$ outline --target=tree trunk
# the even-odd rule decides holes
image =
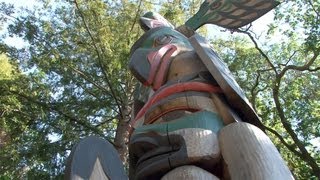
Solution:
[[[116,135],[115,138],[114,143],[119,154],[120,158],[124,165],[126,165],[128,162],[128,148],[127,144],[128,140],[128,135],[129,135],[127,130],[128,128],[128,119],[126,119],[120,118],[116,131]]]

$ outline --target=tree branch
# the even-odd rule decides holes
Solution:
[[[6,111],[7,110],[0,110],[0,117],[3,117]]]
[[[112,96],[114,99],[116,103],[119,110],[121,117],[122,115],[121,104],[118,100],[115,91],[113,89],[107,74],[105,71],[105,67],[102,61],[102,58],[98,48],[95,42],[95,40],[86,22],[83,14],[77,2],[77,0],[74,1],[77,10],[78,10],[79,13],[82,21],[83,21],[85,28],[89,36],[92,41],[93,45],[98,57],[98,62],[102,70],[102,72],[110,89]]]
[[[262,50],[258,45],[255,39],[254,38],[249,32],[238,29],[234,31],[236,32],[246,34],[251,40],[254,43],[255,47],[259,52],[266,60],[269,65],[273,70],[276,73],[274,74],[278,74],[278,73],[275,66],[273,64],[270,59]]]
[[[113,117],[112,117],[101,122],[95,126],[97,128],[103,125],[104,124],[105,124],[117,118],[117,116]]]
[[[261,73],[257,72],[258,73],[254,84],[252,88],[250,89],[251,95],[251,100],[252,106],[256,112],[256,106],[255,101],[257,93],[256,94],[255,90],[258,86],[259,84],[260,74]]]
[[[279,74],[279,77],[282,78],[287,71],[290,70],[307,71],[305,70],[313,71],[310,68],[311,65],[315,62],[319,55],[319,50],[318,50],[316,51],[315,51],[312,58],[302,66],[290,65],[289,65],[285,67],[284,68]]]
[[[318,19],[320,17],[320,13],[316,10],[313,4],[310,0],[307,0],[307,3],[311,6],[312,10],[316,13]]]
[[[132,24],[131,28],[129,32],[131,33],[133,30],[135,24],[136,24],[139,14],[140,10],[141,10],[142,0],[140,0],[139,3],[135,18],[134,17],[134,22]]]
[[[290,61],[291,61],[293,57],[297,52],[298,51],[294,51],[290,57],[289,57],[288,61],[284,64],[280,64],[280,65],[285,66],[287,66]]]
[[[107,89],[102,86],[98,84],[92,80],[82,71],[73,67],[67,66],[72,70],[81,76],[87,81],[93,85],[94,86],[98,88],[99,89],[103,90],[107,95],[112,96]]]
[[[27,100],[28,102],[36,104],[48,110],[53,111],[54,111],[68,119],[72,122],[73,122],[77,123],[90,130],[94,132],[103,137],[104,137],[103,133],[101,132],[96,128],[92,126],[87,122],[82,120],[80,120],[73,116],[66,113],[54,105],[49,103],[43,102],[38,101],[26,95],[20,93],[16,91],[9,91],[10,93],[21,97]]]
[[[313,57],[307,62],[303,66],[299,66],[291,65],[284,67],[280,73],[279,74],[276,68],[272,63],[268,56],[259,48],[257,43],[249,32],[238,30],[235,32],[239,32],[248,35],[249,37],[255,45],[255,47],[266,60],[276,75],[276,80],[274,84],[273,91],[273,97],[276,107],[276,109],[280,118],[280,121],[285,129],[292,139],[300,151],[300,153],[299,153],[289,145],[283,140],[281,140],[280,135],[275,134],[275,131],[273,131],[269,128],[270,132],[273,132],[280,140],[285,145],[293,152],[298,155],[299,154],[301,155],[299,157],[303,159],[312,169],[316,176],[320,176],[320,169],[316,161],[312,158],[310,153],[307,150],[304,145],[299,139],[297,135],[292,128],[291,124],[290,124],[285,116],[285,114],[282,106],[280,102],[279,93],[280,86],[282,77],[284,76],[287,71],[291,69],[300,71],[311,70],[310,67],[315,61],[319,54],[319,50],[315,51]]]
[[[300,156],[312,169],[316,176],[320,175],[320,169],[316,161],[312,158],[310,154],[307,150],[304,145],[299,139],[297,135],[292,128],[291,124],[290,124],[285,116],[285,114],[282,106],[280,102],[279,93],[280,86],[281,82],[281,79],[286,71],[282,71],[281,73],[277,75],[275,85],[274,83],[273,92],[273,97],[278,115],[283,126],[294,142],[300,151],[301,152],[301,156]]]
[[[296,150],[295,151],[294,145],[292,145],[288,144],[278,132],[271,128],[266,126],[264,126],[266,130],[275,135],[281,142],[283,144],[291,151],[299,157],[303,159],[302,154]]]
[[[96,38],[95,38],[98,42],[99,44],[100,42],[101,46],[99,46],[101,51],[101,55],[103,56],[103,59],[108,59],[105,57],[107,53],[105,52],[107,51],[101,40],[101,39],[99,35],[99,31],[98,33],[98,37]],[[100,16],[93,10],[91,10],[91,11],[96,18],[95,19],[95,24],[97,27],[102,24],[104,23],[100,20]],[[106,77],[108,73],[104,70],[106,69],[104,64],[101,58],[101,61],[99,57],[99,65],[102,70],[103,73],[105,77]],[[115,96],[115,97],[119,102],[120,100],[119,104],[123,102],[123,100],[121,96]],[[124,94],[125,92],[121,86],[120,85],[121,91],[122,89]],[[118,99],[119,97],[119,101]],[[96,22],[97,21],[99,22]]]

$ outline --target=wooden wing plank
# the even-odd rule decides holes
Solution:
[[[250,23],[259,18],[276,7],[280,3],[276,0],[214,0],[216,1],[210,0],[206,0],[201,6],[198,12],[188,20],[185,24],[187,26],[194,30],[198,29],[200,27],[205,24],[213,24],[229,29],[236,29],[244,26]]]
[[[197,34],[189,38],[190,43],[191,43],[198,55],[209,71],[215,79],[223,91],[230,106],[236,111],[243,121],[248,122],[252,124],[257,126],[263,130],[265,130],[258,116],[254,110],[240,87],[233,77],[230,71],[227,66],[211,48],[208,42],[204,38]]]

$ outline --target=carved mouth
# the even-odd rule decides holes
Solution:
[[[174,131],[174,135],[172,132],[167,135],[158,137],[162,138],[154,140],[152,145],[150,145],[151,142],[148,137],[141,137],[139,141],[135,146],[136,164],[135,163],[137,177],[147,177],[147,179],[154,174],[163,174],[176,167],[189,164],[196,164],[201,167],[206,168],[212,167],[219,162],[221,156],[220,151],[218,144],[217,136],[210,130],[206,130],[198,128],[191,128],[187,129],[182,129]],[[138,149],[143,149],[139,151]]]
[[[152,161],[154,160],[152,159],[159,159],[159,157],[167,156],[173,153],[178,151],[181,148],[175,149],[171,146],[172,147],[166,147],[162,146],[148,152],[139,158],[138,163],[137,161],[137,166],[138,166],[147,162]]]
[[[182,136],[176,135],[170,135],[170,138],[166,135],[152,134],[148,133],[146,134],[139,134],[138,137],[134,137],[132,144],[130,144],[130,154],[131,160],[130,158],[132,164],[135,168],[135,176],[139,179],[145,179],[142,177],[147,177],[151,176],[155,174],[161,174],[168,171],[172,168],[170,161],[173,157],[181,155],[185,155],[184,151],[182,151],[184,146],[184,141]]]
[[[167,136],[169,135],[163,135],[151,133],[150,132],[146,134],[141,134],[134,137],[131,141],[130,147],[134,156],[138,158],[136,164],[138,166],[147,162],[153,161],[153,159],[160,159],[157,157],[162,156],[164,156],[172,154],[175,152],[180,150],[182,141],[184,141],[182,136],[177,137],[177,135],[170,135],[170,137]]]

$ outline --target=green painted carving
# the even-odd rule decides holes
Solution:
[[[173,28],[169,27],[161,26],[163,27],[158,27],[150,30],[148,31],[135,42],[131,49],[131,55],[136,50],[139,48],[146,48],[150,51],[159,49],[162,46],[169,43],[174,44],[192,47],[185,36],[179,32],[174,30]]]
[[[156,60],[153,60],[152,56],[149,56],[150,53],[159,53],[157,54],[163,53],[163,56],[167,53],[163,51],[168,51],[171,49],[163,50],[159,50],[163,47],[169,44],[174,46],[178,48],[177,51],[188,49],[192,49],[192,47],[188,40],[184,35],[170,27],[161,26],[163,27],[157,27],[148,31],[141,37],[137,41],[131,48],[131,55],[129,65],[130,69],[136,78],[144,84],[148,83],[148,85],[152,85],[152,80],[147,81],[151,73],[155,72],[152,68],[152,63]]]
[[[130,166],[131,170],[130,179],[160,179],[163,175],[163,173],[180,166],[202,162],[206,164],[206,166],[214,166],[219,161],[220,155],[219,146],[216,145],[217,141],[217,133],[223,126],[221,119],[216,113],[205,111],[183,117],[171,122],[147,125],[137,128],[132,136],[129,146],[130,158]]]
[[[200,27],[205,24],[214,24],[226,28],[231,29],[235,29],[246,25],[250,23],[263,15],[268,12],[280,3],[274,0],[206,0],[201,6],[198,12],[184,24],[194,30],[198,29]]]
[[[156,132],[160,134],[164,134],[181,129],[194,128],[199,128],[207,130],[211,130],[213,132],[218,133],[218,131],[225,125],[223,125],[221,117],[217,114],[212,112],[206,111],[201,111],[203,112],[194,113],[175,120],[170,122],[157,124],[153,124],[141,126],[135,129],[134,133],[131,135],[133,136],[140,133],[146,133],[152,131],[152,132]]]

